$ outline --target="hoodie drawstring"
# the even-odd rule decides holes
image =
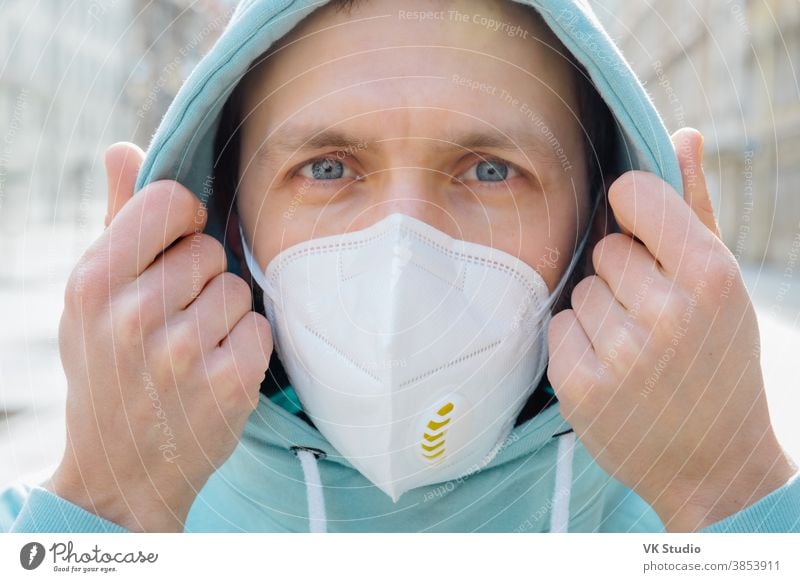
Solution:
[[[568,532],[569,510],[572,481],[572,468],[576,436],[574,430],[560,435],[558,444],[556,470],[552,500],[550,533],[564,533]],[[318,463],[318,459],[324,458],[325,453],[317,449],[301,447],[291,447],[295,454],[300,460],[306,487],[309,522],[309,531],[313,533],[325,533],[327,529],[327,521],[324,497]]]
[[[566,533],[568,529],[570,499],[571,495],[573,458],[576,436],[574,430],[562,434],[559,439],[558,445],[556,471],[552,500],[550,533]]]
[[[306,487],[309,522],[309,531],[313,533],[327,533],[327,522],[323,491],[320,474],[317,462],[319,458],[324,458],[325,453],[316,449],[300,447],[293,447],[294,452],[300,460]]]

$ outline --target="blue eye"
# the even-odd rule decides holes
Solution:
[[[508,166],[501,162],[492,161],[490,162],[480,162],[477,166],[476,173],[479,180],[494,181],[500,181],[505,180],[508,174]]]
[[[324,181],[336,180],[344,177],[345,171],[348,169],[346,165],[336,158],[321,158],[304,165],[300,170],[300,174],[308,178]],[[309,175],[305,172],[306,168],[310,168],[311,174]]]
[[[465,175],[465,180],[476,180],[491,183],[502,182],[517,175],[516,170],[512,165],[500,160],[485,160],[477,163],[468,170]]]

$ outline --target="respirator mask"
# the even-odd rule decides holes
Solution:
[[[551,295],[538,271],[507,252],[452,237],[411,216],[395,212],[363,230],[304,241],[280,252],[263,272],[254,259],[239,225],[246,263],[263,293],[266,316],[272,326],[274,346],[305,412],[332,446],[394,502],[409,489],[462,477],[487,465],[502,447],[526,401],[539,382],[548,364],[547,329],[553,304],[575,266],[588,237],[588,226],[557,288]]]

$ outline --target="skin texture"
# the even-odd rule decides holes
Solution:
[[[63,498],[133,531],[182,531],[188,511],[200,488],[236,447],[247,419],[256,406],[272,346],[269,324],[262,315],[252,312],[250,288],[241,278],[225,271],[225,255],[221,243],[202,232],[207,217],[196,196],[175,181],[155,181],[133,196],[133,188],[144,153],[132,143],[111,145],[106,154],[109,206],[106,229],[82,256],[67,283],[59,332],[60,355],[68,383],[66,452],[46,487]]]
[[[684,201],[669,185],[650,173],[628,172],[614,182],[609,191],[610,208],[625,234],[608,234],[593,248],[592,259],[596,274],[581,281],[572,292],[572,307],[554,316],[549,330],[550,374],[564,415],[602,468],[633,489],[656,510],[668,531],[696,531],[743,509],[787,482],[798,468],[778,443],[770,420],[761,368],[758,322],[734,256],[720,240],[702,169],[702,137],[695,130],[683,129],[672,137],[683,175]]]
[[[456,237],[496,247],[519,257],[538,270],[553,290],[588,219],[585,169],[571,73],[551,35],[516,4],[479,2],[406,2],[403,10],[456,9],[520,24],[542,42],[509,37],[472,22],[400,20],[395,2],[372,0],[347,15],[323,7],[277,44],[271,58],[248,79],[238,210],[248,239],[262,268],[284,248],[311,238],[363,228],[393,212],[406,212]],[[719,239],[700,164],[701,137],[687,129],[673,136],[685,181],[684,200],[656,176],[635,171],[619,177],[609,192],[610,210],[626,234],[596,235],[591,268],[597,272],[581,282],[572,294],[572,308],[559,311],[550,325],[550,376],[566,418],[601,466],[652,504],[670,531],[692,531],[737,511],[783,484],[796,469],[781,450],[770,425],[758,357],[758,331],[753,309],[732,256]],[[114,144],[107,153],[109,210],[106,230],[80,260],[67,286],[60,330],[61,356],[68,382],[67,450],[48,488],[84,508],[136,531],[180,531],[200,487],[231,453],[254,406],[272,348],[268,322],[251,311],[248,285],[225,270],[223,248],[201,232],[206,215],[193,194],[175,182],[155,182],[133,197],[133,186],[143,153],[131,144]],[[512,148],[461,147],[456,134],[473,129],[499,138],[510,129],[536,128],[523,103],[554,133],[569,165],[556,158],[552,147],[512,141]],[[339,129],[357,137],[350,148],[330,144],[312,151],[277,147],[279,131],[294,138],[316,129]],[[310,178],[312,161],[331,155],[348,167],[334,185]],[[514,170],[500,186],[479,181],[476,164],[487,159],[509,162]],[[650,386],[653,369],[668,348],[672,356]],[[471,89],[457,80],[486,84]],[[199,256],[199,286],[193,263]]]
[[[466,14],[478,13],[498,21],[518,23],[531,33],[527,39],[508,36],[476,23],[450,19],[422,21],[401,17],[395,2],[370,1],[349,15],[327,6],[288,35],[249,77],[244,101],[238,209],[248,241],[261,267],[289,246],[313,238],[361,229],[396,211],[424,221],[452,236],[504,250],[538,269],[552,291],[574,252],[576,233],[584,230],[589,211],[581,132],[572,70],[553,34],[518,4],[482,2],[436,3],[439,10],[456,9]],[[311,148],[304,138],[332,130],[353,135],[353,143]],[[510,141],[509,151],[494,147],[468,147],[458,134],[474,132]],[[509,171],[506,181],[478,180],[478,170],[499,158]],[[313,161],[333,155],[339,179],[313,179]],[[547,139],[549,127],[563,152],[561,159]],[[403,10],[432,10],[430,3],[413,2]],[[509,134],[525,130],[533,147]],[[285,148],[283,136],[288,133],[297,143]],[[533,114],[542,116],[540,127],[530,120]],[[469,82],[483,83],[483,89],[470,87]]]

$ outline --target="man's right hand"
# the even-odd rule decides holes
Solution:
[[[250,414],[255,409],[273,345],[269,324],[263,316],[251,311],[251,292],[245,281],[226,270],[225,248],[214,238],[203,233],[207,212],[197,197],[176,181],[156,181],[132,195],[143,152],[133,144],[118,142],[105,151],[109,202],[105,230],[82,256],[67,283],[59,332],[60,355],[68,382],[66,451],[47,488],[65,499],[133,531],[182,531],[191,504],[209,477],[232,454]]]

